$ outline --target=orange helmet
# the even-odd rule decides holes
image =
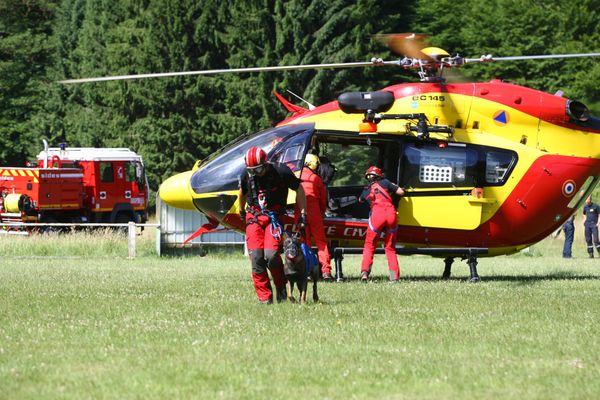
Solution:
[[[253,146],[248,149],[245,156],[245,163],[247,168],[255,168],[264,165],[267,161],[267,154],[263,149]]]
[[[371,175],[374,178],[378,179],[382,179],[383,178],[383,174],[381,169],[375,166],[370,166],[365,173],[365,178],[369,179]]]

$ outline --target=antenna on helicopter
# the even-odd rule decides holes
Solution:
[[[294,93],[290,90],[286,89],[287,92],[295,97],[306,104],[307,104],[308,107],[310,111],[316,108],[316,106],[315,106],[303,98],[298,95]]]

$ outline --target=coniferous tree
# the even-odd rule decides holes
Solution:
[[[598,52],[600,40],[600,0],[585,0],[581,2],[559,1],[550,3],[537,1],[503,0],[494,2],[478,1],[418,0],[416,11],[418,18],[415,25],[416,29],[432,34],[432,43],[467,57],[477,57],[484,54],[491,54],[498,57],[507,56]],[[562,89],[567,96],[589,102],[596,114],[600,114],[600,95],[594,87],[600,74],[600,58],[582,58],[578,59],[516,61],[467,66],[461,71],[464,75],[476,80],[486,80],[498,78],[552,93]],[[437,18],[443,14],[445,18]]]
[[[32,117],[43,107],[44,99],[43,93],[46,82],[46,69],[51,65],[53,50],[51,38],[51,28],[55,11],[56,1],[45,1],[39,0],[31,2],[0,2],[0,162],[4,165],[22,165],[35,149],[39,150],[41,143],[32,131],[33,125]]]

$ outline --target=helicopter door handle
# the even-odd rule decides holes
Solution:
[[[525,202],[520,199],[517,199],[517,203],[523,207],[525,209],[527,209],[527,204],[526,206]]]

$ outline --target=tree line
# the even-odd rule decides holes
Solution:
[[[42,137],[54,145],[64,141],[72,146],[128,147],[143,155],[152,189],[156,190],[164,178],[191,168],[196,159],[202,159],[241,134],[267,128],[286,117],[287,112],[276,100],[272,91],[283,93],[288,89],[317,105],[330,101],[346,90],[376,90],[394,83],[416,80],[414,74],[389,68],[333,70],[309,70],[195,77],[180,77],[61,86],[58,80],[81,77],[260,66],[366,61],[372,57],[399,58],[372,37],[378,33],[421,32],[432,34],[431,44],[471,58],[488,53],[497,56],[600,52],[600,0],[559,1],[511,0],[486,1],[416,0],[408,1],[378,0],[247,0],[236,2],[207,0],[0,0],[0,165],[22,165],[40,151]],[[497,77],[552,93],[561,90],[569,97],[579,99],[600,115],[600,95],[595,86],[600,80],[600,58],[512,62],[469,66],[460,72],[469,79],[486,80]]]

